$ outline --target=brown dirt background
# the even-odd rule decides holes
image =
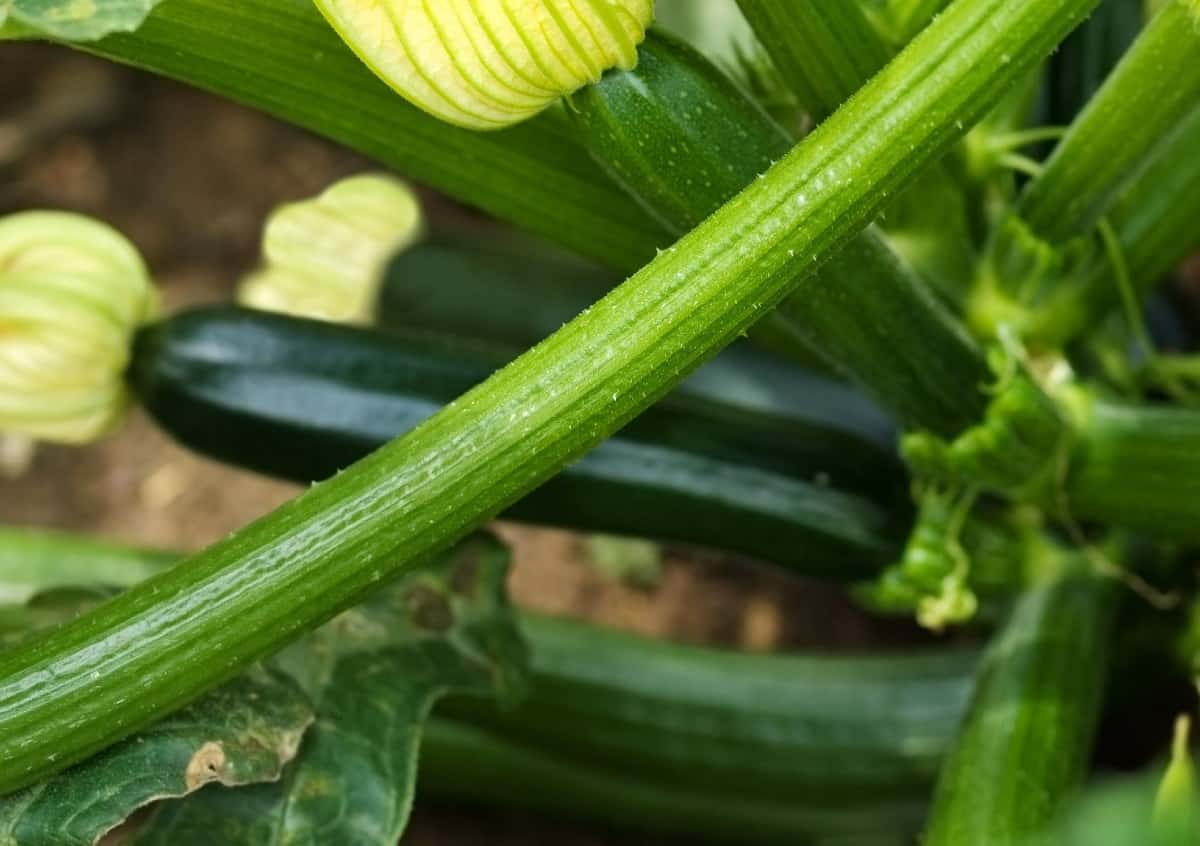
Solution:
[[[77,210],[109,221],[141,247],[162,289],[165,310],[229,299],[237,277],[255,263],[261,222],[274,205],[315,194],[333,180],[371,167],[364,159],[296,129],[202,93],[50,47],[6,44],[0,54],[0,213],[43,207]],[[907,625],[873,621],[850,606],[840,589],[784,575],[749,562],[695,550],[668,549],[662,578],[654,588],[640,589],[611,583],[590,568],[581,539],[565,532],[498,526],[515,551],[511,590],[518,604],[543,611],[575,615],[651,635],[758,650],[884,648],[921,638]],[[77,531],[128,543],[185,550],[199,549],[294,496],[298,488],[229,469],[189,454],[163,436],[136,410],[121,430],[98,444],[80,449],[41,447],[30,470],[16,479],[0,479],[0,523]],[[420,801],[406,843],[427,846],[488,842],[495,845],[551,842],[565,846],[601,846],[631,842],[627,835],[603,833],[520,814],[427,805]],[[467,217],[471,213],[428,191],[425,202],[433,217]]]

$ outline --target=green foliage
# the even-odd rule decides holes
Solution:
[[[416,788],[417,761],[424,723],[436,701],[451,692],[510,698],[520,695],[524,647],[503,594],[507,563],[489,540],[472,540],[448,568],[407,578],[339,617],[278,656],[273,662],[297,680],[314,704],[316,722],[306,734],[298,756],[273,783],[236,791],[208,790],[184,802],[163,807],[135,842],[152,846],[221,843],[229,846],[266,844],[388,846],[396,842],[405,828]]]
[[[185,801],[160,805],[137,836],[137,843],[307,844],[394,844],[404,829],[411,806],[423,724],[436,700],[450,692],[512,699],[522,693],[525,646],[503,592],[508,560],[494,541],[476,537],[440,563],[397,582],[201,700],[81,764],[0,801],[0,843],[21,846],[46,843],[88,846],[146,804],[196,793]],[[87,607],[87,594],[61,592],[27,607],[26,630],[67,620]],[[214,782],[237,790],[199,788]],[[74,550],[86,556],[86,542]]]
[[[161,0],[0,0],[0,38],[9,35],[35,35],[76,42],[94,41],[112,33],[134,31]]]
[[[292,679],[275,670],[257,668],[161,722],[151,730],[127,740],[45,782],[0,799],[0,843],[13,846],[54,843],[63,846],[91,846],[140,807],[168,798],[182,797],[214,782],[231,787],[278,780],[284,766],[295,757],[302,736],[315,717],[309,700]]]

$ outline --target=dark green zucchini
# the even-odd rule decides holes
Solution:
[[[506,232],[503,242],[485,235],[468,239],[444,233],[406,250],[391,262],[385,276],[378,305],[378,324],[407,334],[427,332],[484,341],[507,349],[512,357],[535,345],[594,304],[619,281],[601,269]],[[811,416],[812,395],[820,381],[799,369],[832,375],[831,369],[816,355],[801,356],[793,349],[786,358],[777,357],[743,340],[732,345],[689,376],[680,390],[767,411]],[[867,400],[830,381],[819,407],[839,416],[862,422],[864,434],[886,440],[894,439],[894,425],[882,411],[870,413]]]
[[[1050,846],[1040,833],[1052,822],[1084,779],[1103,697],[1114,596],[1113,583],[1089,572],[1090,563],[1079,561],[1078,571],[1036,588],[1019,599],[1010,619],[989,647],[981,663],[975,689],[964,724],[940,772],[925,846]]]
[[[912,799],[873,801],[866,796],[857,801],[835,804],[757,795],[752,789],[738,792],[703,790],[647,776],[631,767],[596,767],[550,748],[531,746],[477,726],[435,716],[425,724],[418,785],[422,798],[488,806],[507,812],[522,810],[575,820],[613,830],[639,833],[651,839],[630,839],[613,842],[661,843],[660,837],[681,838],[681,842],[807,846],[909,846],[925,815],[925,802]]]
[[[790,151],[795,140],[694,49],[653,31],[639,49],[639,63],[634,70],[608,72],[600,82],[573,95],[571,113],[590,154],[642,204],[678,234],[691,230]],[[773,337],[806,347],[853,380],[904,424],[952,436],[981,419],[987,402],[980,388],[991,380],[981,355],[967,333],[916,273],[899,259],[876,229],[869,228],[821,267],[789,267],[787,271],[806,278],[795,292],[757,325]],[[792,201],[802,207],[808,199],[802,194]]]
[[[515,520],[705,544],[760,557],[813,574],[850,579],[874,572],[893,555],[905,515],[905,473],[890,452],[859,436],[851,421],[840,425],[815,408],[811,420],[758,413],[675,394],[505,513]],[[141,331],[136,343],[129,377],[135,393],[156,420],[187,446],[238,466],[301,482],[325,479],[421,421],[492,373],[499,361],[484,348],[430,338],[405,339],[396,335],[221,307],[182,314]]]
[[[525,703],[508,712],[487,701],[459,699],[442,702],[437,713],[482,727],[517,743],[616,772],[632,772],[647,780],[714,793],[750,793],[762,799],[795,800],[803,806],[926,798],[965,708],[977,655],[971,650],[847,657],[755,655],[671,644],[567,621],[533,616],[521,620],[531,654],[531,695]]]
[[[400,253],[388,264],[379,298],[377,323],[381,326],[405,332],[424,330],[466,338],[484,339],[521,351],[544,339],[606,294],[622,280],[621,276],[507,231],[502,238],[472,231],[461,234],[438,233]]]

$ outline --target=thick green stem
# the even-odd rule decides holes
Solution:
[[[1200,103],[1200,4],[1195,0],[1175,0],[1156,15],[1070,129],[1038,177],[1028,184],[1019,211],[1035,235],[1055,245],[1089,233],[1129,184],[1139,176],[1184,117]]]
[[[785,0],[739,0],[744,13],[786,80],[816,118],[821,119],[844,102],[881,69],[911,36],[896,44],[868,20],[862,4],[848,0],[806,0],[801,5]],[[973,273],[975,250],[960,185],[942,163],[927,169],[923,177],[886,209],[880,219],[888,240],[872,264],[878,270],[885,251],[901,256],[946,302],[957,303]],[[945,5],[945,0],[936,0],[936,9],[926,2],[930,16]],[[844,267],[827,270],[828,275],[836,278]],[[845,308],[855,310],[855,302],[846,301]],[[844,279],[831,278],[831,284],[840,284]],[[909,282],[897,282],[897,288],[907,287]],[[923,13],[911,8],[899,12]],[[911,335],[922,335],[915,326]]]
[[[1200,245],[1200,108],[1196,108],[1170,137],[1151,165],[1123,196],[1109,217],[1135,292],[1144,296],[1162,277]],[[1046,304],[1030,310],[1023,334],[1033,344],[1052,348],[1061,347],[1090,327],[1121,301],[1112,261],[1108,255],[1097,255],[1075,277],[1062,281]]]
[[[875,32],[857,3],[849,0],[806,0],[801,5],[792,0],[738,0],[741,10],[784,78],[804,106],[818,119],[831,113],[857,91],[861,85],[887,63],[894,52]]]
[[[1007,87],[1043,58],[1094,6],[1097,0],[958,0],[874,80],[756,183],[583,315],[421,426],[342,473],[173,569],[40,639],[0,656],[0,791],[12,791],[92,753],[186,703],[459,538],[611,434],[778,303],[799,281],[796,266],[816,268],[868,224],[886,202],[959,137]]]
[[[935,846],[1043,844],[1036,836],[1060,811],[1064,801],[1083,779],[1100,710],[1113,602],[1110,587],[1089,574],[1069,576],[1031,591],[1019,600],[1011,618],[985,654],[967,717],[941,771],[924,845]]]
[[[342,143],[439,190],[620,270],[632,271],[645,264],[670,238],[595,167],[576,143],[563,117],[552,110],[522,125],[500,132],[478,133],[447,125],[409,105],[378,80],[345,46],[308,0],[171,0],[158,6],[137,33],[112,37],[86,47],[92,52],[203,88],[254,107]]]

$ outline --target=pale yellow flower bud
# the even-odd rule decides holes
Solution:
[[[313,199],[282,206],[271,215],[264,236],[264,265],[242,282],[238,301],[250,307],[334,322],[357,323],[370,321],[388,260],[419,238],[423,227],[420,205],[413,191],[401,181],[383,174],[367,174],[344,179]]]
[[[564,95],[599,79],[604,71],[614,67],[630,69],[637,63],[637,50],[653,17],[653,0],[315,0],[318,7],[351,48],[384,81],[414,105],[447,122],[473,129],[498,129],[533,116]]]
[[[157,298],[140,254],[122,235],[104,224],[71,213],[36,211],[0,218],[0,431],[63,443],[81,443],[97,438],[116,424],[127,401],[123,375],[129,361],[132,334],[154,314]]]

